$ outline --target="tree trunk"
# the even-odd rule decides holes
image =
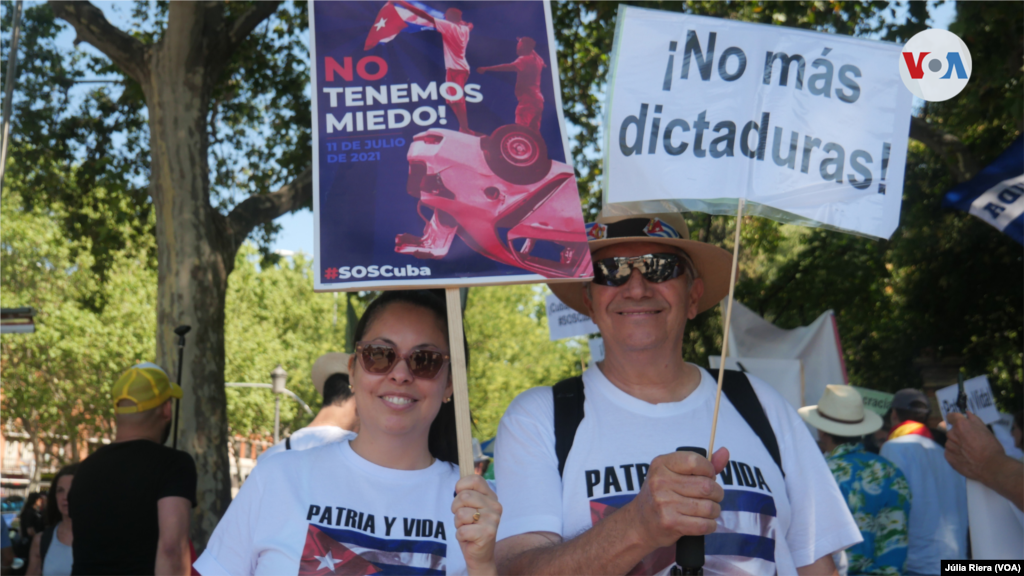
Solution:
[[[246,37],[278,8],[279,2],[257,2],[227,23],[224,2],[170,2],[165,32],[156,44],[147,44],[112,26],[92,3],[49,0],[54,13],[74,26],[77,41],[88,41],[143,87],[149,116],[151,165],[150,195],[155,206],[158,260],[157,329],[156,361],[175,379],[179,374],[176,326],[187,324],[192,328],[187,337],[181,380],[184,395],[181,401],[178,447],[193,455],[198,472],[197,505],[193,512],[191,535],[197,552],[202,552],[210,535],[229,504],[231,483],[224,369],[225,365],[224,318],[227,284],[237,250],[255,226],[306,206],[312,199],[312,171],[308,168],[290,183],[271,193],[254,195],[239,203],[226,217],[210,204],[207,119],[213,85],[221,81],[226,62]]]
[[[207,24],[198,3],[171,4],[166,35],[150,54],[148,84],[144,86],[149,116],[151,155],[150,195],[154,200],[158,254],[157,337],[157,362],[177,378],[178,350],[174,327],[185,324],[193,328],[187,335],[181,381],[184,394],[180,404],[178,447],[194,455],[197,471],[197,504],[192,513],[191,536],[200,553],[231,500],[225,387],[224,311],[228,278],[235,251],[224,246],[224,218],[210,206],[206,116],[210,89],[203,51],[207,49],[204,28]]]

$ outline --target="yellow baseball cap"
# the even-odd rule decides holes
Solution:
[[[182,391],[179,386],[171,382],[163,369],[152,363],[146,362],[135,365],[122,374],[114,384],[111,392],[116,413],[123,414],[142,412],[155,408],[170,398],[181,399]],[[135,406],[117,406],[121,400],[127,400],[135,403]]]

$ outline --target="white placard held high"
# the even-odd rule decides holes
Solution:
[[[1000,415],[996,406],[987,376],[979,376],[965,381],[964,386],[968,399],[968,410],[974,413],[987,425],[1000,420]],[[954,384],[936,391],[936,396],[944,421],[950,412],[959,412],[956,403],[958,392],[958,385]]]
[[[590,318],[573,310],[560,301],[555,295],[549,294],[546,298],[546,308],[551,341],[555,341],[560,339],[597,333],[600,331]]]
[[[746,213],[801,225],[826,228],[889,239],[899,222],[912,97],[899,78],[900,46],[896,44],[776,26],[629,7],[623,4],[619,8],[613,53],[605,144],[604,210],[610,214],[698,211],[714,214],[735,214],[739,197],[747,199]]]

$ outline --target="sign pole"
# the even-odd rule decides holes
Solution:
[[[714,445],[726,360],[728,349],[729,336],[735,286],[738,267],[738,259],[740,244],[740,236],[742,220],[742,216],[745,200],[740,198],[737,205],[736,224],[733,255],[726,313],[723,335],[723,341],[720,366],[718,376],[715,404],[707,457],[711,458],[714,452]]]
[[[456,417],[456,424],[460,477],[464,477],[474,474],[471,425],[469,407],[466,360],[464,345],[463,319],[460,292],[459,288],[445,287],[448,318],[450,352],[453,386],[453,398]]]

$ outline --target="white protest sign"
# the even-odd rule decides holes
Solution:
[[[546,298],[546,308],[551,341],[554,341],[570,337],[586,335],[599,332],[599,328],[588,317],[573,310],[563,303],[554,294],[549,294]]]
[[[987,425],[1000,420],[1000,415],[996,406],[987,376],[978,376],[964,382],[964,387],[968,400],[968,410],[974,413]],[[936,391],[936,396],[944,422],[950,412],[959,412],[956,402],[958,394],[958,385],[954,384]]]
[[[588,340],[588,344],[591,356],[591,363],[599,362],[603,360],[605,356],[605,351],[603,338],[595,338]]]
[[[750,373],[771,385],[778,392],[795,408],[802,408],[801,395],[801,386],[800,365],[800,360],[731,357],[726,357],[726,368],[732,370],[739,370]],[[720,367],[721,356],[709,356],[709,366],[716,371]],[[713,376],[717,376],[717,372],[713,372]]]
[[[609,215],[695,210],[713,214],[735,214],[738,198],[746,198],[746,212],[804,226],[818,226],[886,239],[898,227],[912,99],[899,77],[900,45],[782,27],[620,6],[615,35],[605,145],[604,212]]]

